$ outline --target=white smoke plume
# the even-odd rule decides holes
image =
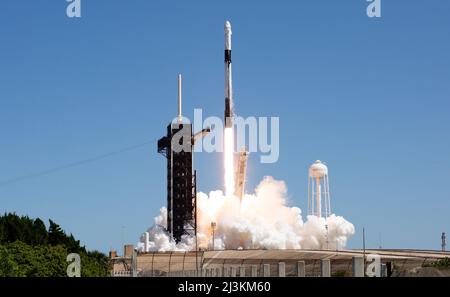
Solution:
[[[211,191],[209,196],[201,192],[197,194],[198,218],[198,248],[203,249],[212,249],[212,235],[211,222],[216,222],[214,249],[218,250],[227,249],[339,249],[345,248],[348,238],[356,232],[353,224],[341,217],[333,214],[327,218],[319,218],[315,216],[307,216],[306,221],[303,221],[300,208],[287,206],[287,187],[283,181],[278,181],[270,177],[265,177],[257,187],[254,194],[246,194],[241,203],[239,197],[225,197],[222,191]],[[176,244],[165,231],[167,214],[166,208],[162,207],[159,215],[154,220],[154,226],[149,229],[149,239],[147,243],[147,251],[184,251],[195,250],[195,238],[191,236],[185,236],[181,242]],[[139,251],[144,251],[145,236],[142,236],[138,246]]]

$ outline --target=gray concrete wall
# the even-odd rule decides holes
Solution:
[[[361,256],[354,256],[352,259],[352,276],[355,277],[364,277],[364,258]]]

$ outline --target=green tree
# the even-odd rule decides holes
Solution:
[[[38,218],[33,220],[26,216],[19,217],[16,213],[8,213],[0,217],[0,276],[25,277],[62,277],[66,276],[67,263],[66,259],[67,255],[74,252],[80,254],[81,260],[81,275],[89,277],[100,276],[108,276],[109,272],[109,258],[101,252],[95,251],[87,251],[72,234],[68,236],[56,222],[49,220],[49,229],[47,230],[43,221]]]
[[[41,219],[38,218],[34,220],[33,225],[33,245],[40,245],[47,244],[48,242],[48,233],[46,229],[46,227],[44,223]]]

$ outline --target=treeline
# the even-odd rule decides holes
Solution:
[[[13,213],[8,213],[0,217],[0,276],[35,276],[39,277],[52,276],[66,276],[67,263],[66,260],[67,255],[71,253],[78,253],[81,258],[81,276],[107,276],[109,271],[109,260],[107,256],[100,252],[96,251],[87,251],[85,247],[80,245],[80,241],[75,239],[72,234],[68,235],[62,230],[60,226],[50,219],[48,231],[42,219],[33,219],[26,216],[19,216]]]

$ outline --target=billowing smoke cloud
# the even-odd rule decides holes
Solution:
[[[333,214],[326,219],[308,215],[304,222],[300,208],[287,206],[287,189],[284,181],[278,181],[270,177],[265,177],[258,186],[254,194],[244,196],[242,202],[236,197],[225,197],[222,191],[211,191],[209,196],[203,193],[198,193],[198,248],[203,249],[210,249],[212,245],[212,235],[211,222],[216,222],[215,238],[214,243],[216,250],[225,249],[329,249],[344,248],[348,239],[355,231],[353,224],[341,217]],[[161,208],[160,213],[154,220],[154,226],[149,229],[149,239],[147,243],[147,251],[182,251],[195,250],[195,239],[191,236],[185,236],[180,243],[176,244],[165,231],[167,213],[166,208]],[[143,252],[145,236],[142,236],[137,248]]]

